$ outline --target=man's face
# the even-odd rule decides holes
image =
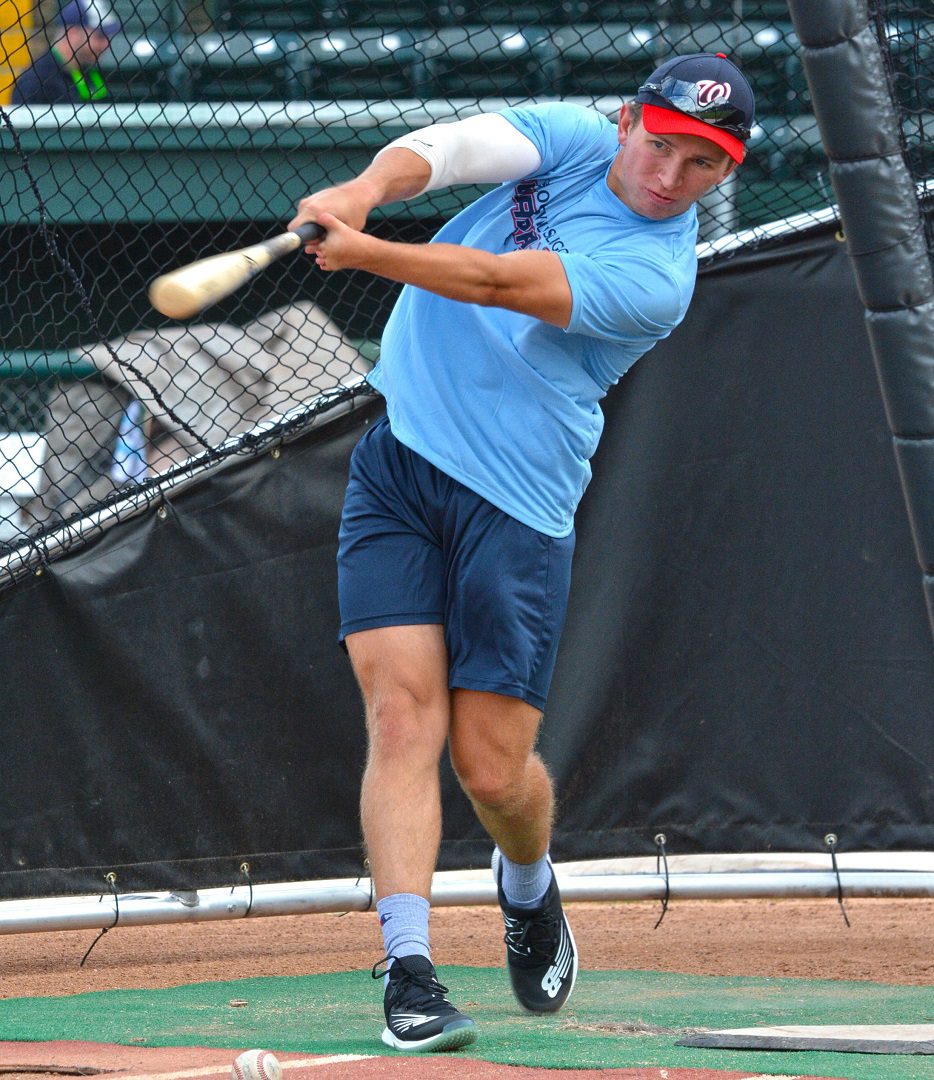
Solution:
[[[67,28],[66,36],[75,62],[82,68],[91,68],[95,66],[99,58],[110,46],[110,39],[100,28],[92,29],[76,26]]]
[[[611,167],[608,180],[610,188],[634,212],[655,220],[671,218],[684,212],[703,195],[732,172],[736,164],[725,151],[712,142],[699,136],[678,134],[653,134],[645,130],[641,122],[634,120],[630,105],[625,105],[619,123],[619,137],[620,149]]]

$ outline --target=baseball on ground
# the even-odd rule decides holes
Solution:
[[[231,1069],[231,1080],[281,1080],[282,1073],[280,1064],[274,1054],[268,1051],[260,1049],[251,1049],[240,1054],[235,1060]]]

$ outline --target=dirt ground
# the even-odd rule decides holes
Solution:
[[[852,898],[845,904],[851,925],[847,927],[835,900],[685,900],[672,903],[659,929],[653,929],[661,908],[655,902],[582,903],[568,905],[568,913],[579,947],[582,968],[648,970],[695,974],[864,980],[906,985],[934,985],[934,899]],[[139,927],[116,927],[99,941],[83,967],[79,965],[96,932],[76,931],[0,935],[0,997],[71,994],[104,989],[165,987],[193,982],[366,969],[381,957],[380,941],[373,913],[254,917],[248,920]],[[436,965],[500,966],[503,961],[502,926],[498,911],[487,908],[439,908],[432,913],[433,952]]]

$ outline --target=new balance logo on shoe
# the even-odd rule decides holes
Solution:
[[[547,971],[545,976],[542,980],[541,986],[549,998],[553,999],[559,994],[562,988],[565,973],[560,972],[556,967],[552,967]]]
[[[559,891],[553,871],[550,885],[541,908],[528,910],[511,906],[503,892],[501,864],[495,859],[498,896],[504,920],[507,966],[514,995],[525,1010],[535,1013],[546,1013],[558,1011],[569,997],[576,979],[578,960],[575,942],[562,908]]]
[[[560,927],[561,937],[554,964],[548,968],[541,982],[541,986],[549,998],[553,999],[561,993],[575,958],[571,940],[564,923]]]

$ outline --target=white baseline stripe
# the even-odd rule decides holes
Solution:
[[[283,1069],[293,1068],[314,1067],[337,1063],[363,1060],[371,1058],[376,1055],[348,1054],[336,1054],[331,1056],[284,1061],[280,1063]]]
[[[191,1078],[211,1076],[229,1072],[230,1065],[219,1064],[215,1066],[204,1067],[172,1072],[132,1073],[124,1080],[187,1080]],[[308,1068],[367,1059],[375,1055],[345,1054],[280,1061],[282,1069]]]

